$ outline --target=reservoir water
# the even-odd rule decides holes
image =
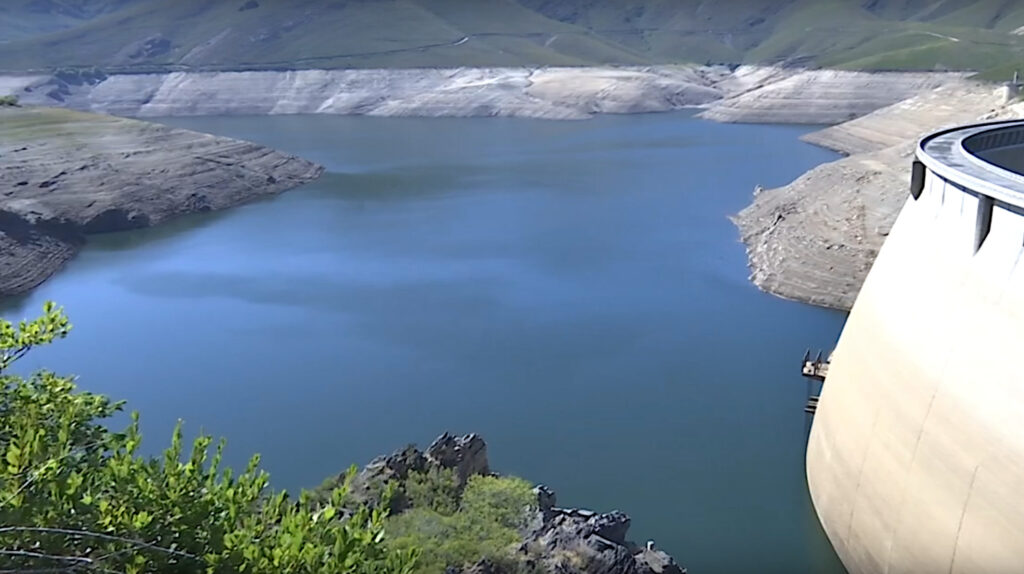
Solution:
[[[809,128],[715,124],[676,114],[601,117],[577,123],[511,119],[414,119],[315,116],[167,119],[170,124],[264,143],[322,163],[329,170],[320,180],[276,198],[143,231],[96,237],[76,261],[28,297],[3,302],[0,309],[9,319],[34,315],[47,298],[65,306],[76,328],[69,339],[29,355],[21,368],[46,367],[80,375],[80,387],[127,400],[140,414],[151,453],[166,446],[174,421],[229,439],[226,459],[237,466],[258,451],[276,486],[292,489],[317,485],[327,475],[413,442],[423,446],[443,431],[480,433],[488,442],[492,468],[550,485],[561,505],[625,511],[633,517],[631,539],[653,540],[693,572],[842,572],[809,504],[803,469],[806,387],[797,370],[805,348],[832,348],[846,315],[769,297],[749,283],[744,250],[728,217],[748,203],[755,185],[778,186],[836,155],[797,140]]]

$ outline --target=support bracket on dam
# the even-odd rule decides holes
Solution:
[[[823,382],[827,376],[831,355],[827,358],[823,358],[823,351],[819,351],[814,359],[811,359],[810,350],[807,350],[804,355],[802,369],[802,376]]]
[[[812,415],[816,414],[820,393],[820,386],[818,395],[813,394],[813,385],[812,381],[818,381],[823,384],[827,376],[831,357],[831,352],[827,358],[823,358],[824,352],[819,350],[817,354],[813,359],[809,348],[804,354],[801,371],[802,376],[808,379],[808,384],[807,401],[804,408],[805,413]]]

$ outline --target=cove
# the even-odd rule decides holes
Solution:
[[[329,170],[320,180],[274,199],[137,232],[94,237],[79,258],[29,296],[0,303],[5,318],[33,316],[47,298],[65,305],[75,327],[70,339],[28,355],[20,369],[41,367],[78,374],[82,388],[127,400],[140,413],[149,450],[165,447],[174,423],[228,438],[226,461],[238,467],[257,451],[275,486],[296,489],[410,442],[425,443],[443,431],[480,433],[487,441],[494,468],[552,486],[562,505],[626,511],[633,519],[632,538],[653,540],[692,572],[842,572],[808,501],[804,473],[806,387],[797,370],[805,348],[832,348],[846,315],[769,297],[749,283],[744,250],[728,217],[746,205],[755,185],[779,186],[837,155],[797,140],[809,127],[711,124],[684,112],[563,122],[514,119],[434,119],[315,116],[172,118],[164,123],[255,141],[322,163]]]

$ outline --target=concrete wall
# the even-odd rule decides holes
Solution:
[[[920,199],[908,198],[857,299],[837,346],[812,428],[807,455],[807,478],[815,508],[841,559],[851,573],[1007,572],[1024,570],[1024,266],[1024,218],[1005,203],[995,202],[989,233],[976,253],[974,247],[979,199],[928,171]]]

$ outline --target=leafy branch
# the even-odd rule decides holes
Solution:
[[[348,495],[349,479],[315,504],[306,492],[293,501],[285,492],[273,492],[256,455],[239,474],[220,466],[225,443],[202,435],[186,446],[179,422],[162,457],[139,456],[141,437],[137,412],[124,430],[112,431],[104,423],[124,406],[103,396],[77,390],[72,378],[41,370],[24,379],[5,370],[33,349],[67,336],[71,326],[61,308],[47,302],[42,317],[14,325],[0,318],[0,554],[5,572],[107,572],[119,574],[168,573],[292,573],[411,574],[416,563],[419,549],[389,550],[384,543],[385,509],[353,504]]]

